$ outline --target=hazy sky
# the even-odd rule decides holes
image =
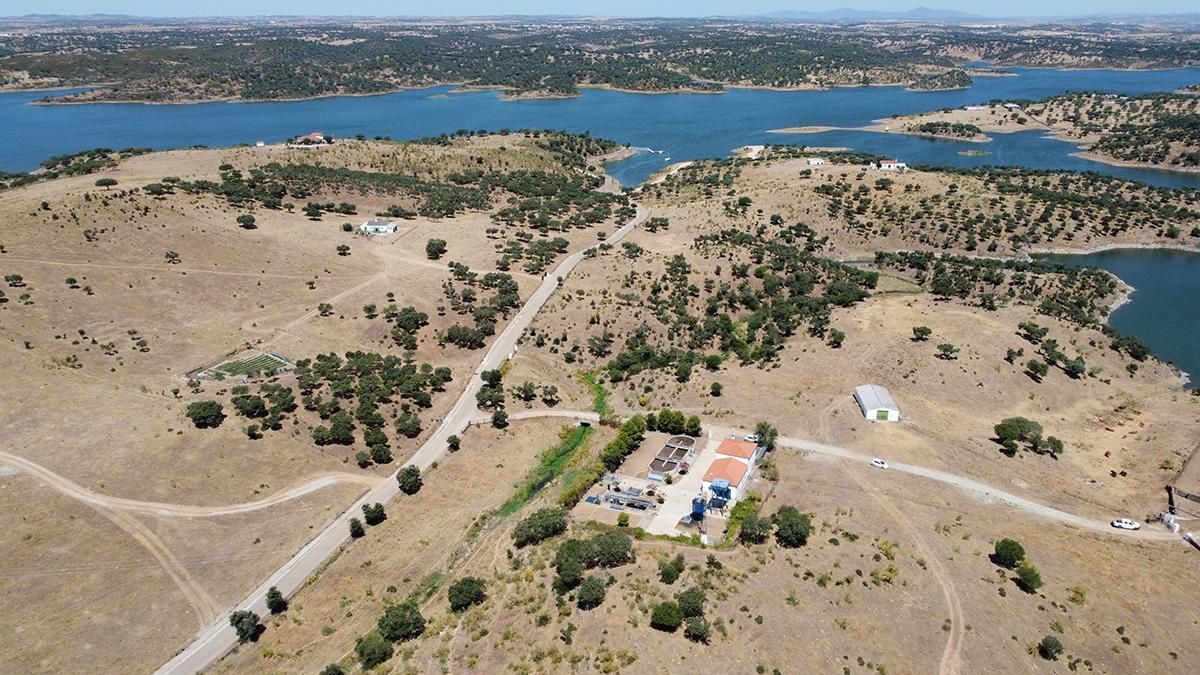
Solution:
[[[422,15],[577,14],[628,16],[665,16],[742,15],[785,10],[823,10],[844,7],[893,11],[918,6],[953,9],[991,16],[1076,15],[1102,13],[1169,13],[1198,11],[1195,0],[979,0],[971,3],[915,0],[911,5],[884,0],[841,0],[788,2],[783,0],[586,0],[571,2],[548,0],[450,0],[430,1],[344,0],[336,2],[313,0],[209,0],[202,2],[146,0],[5,0],[0,5],[0,16],[33,13],[84,14],[93,13],[130,14],[146,16],[193,16],[277,14],[300,15]]]

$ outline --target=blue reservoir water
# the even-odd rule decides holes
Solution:
[[[1098,171],[1167,186],[1200,186],[1200,175],[1114,167],[1073,157],[1075,145],[1042,137],[1038,132],[1006,134],[987,144],[960,143],[907,136],[838,131],[800,135],[769,134],[768,130],[796,126],[862,127],[877,118],[1005,98],[1039,98],[1067,91],[1099,89],[1127,94],[1171,90],[1200,81],[1200,68],[1155,71],[1065,71],[1045,69],[1015,69],[1016,76],[976,78],[973,88],[948,92],[910,92],[900,87],[870,87],[794,92],[736,89],[717,95],[675,94],[639,94],[591,89],[574,99],[504,101],[496,91],[450,93],[453,87],[436,87],[368,97],[345,97],[289,102],[174,105],[108,104],[56,106],[30,105],[46,93],[0,94],[0,124],[9,129],[0,158],[0,170],[28,171],[48,156],[96,147],[142,146],[162,149],[202,145],[219,146],[277,140],[316,129],[344,137],[359,134],[408,139],[465,129],[548,128],[583,131],[662,153],[644,152],[611,167],[612,174],[624,184],[637,184],[670,162],[725,156],[734,148],[749,144],[788,143],[815,146],[841,146],[898,157],[906,162],[969,166],[996,164]],[[988,156],[962,156],[961,150],[986,150]]]
[[[1191,376],[1190,386],[1200,385],[1200,314],[1200,253],[1180,251],[1139,249],[1120,249],[1084,255],[1058,255],[1038,257],[1068,265],[1098,267],[1112,272],[1136,289],[1129,302],[1111,314],[1109,324],[1121,333],[1138,336],[1158,358],[1171,362]]]
[[[1174,90],[1200,81],[1200,68],[1155,71],[1063,71],[1047,69],[1014,69],[1015,77],[978,77],[970,89],[947,92],[910,92],[898,87],[869,87],[797,92],[736,89],[717,95],[637,94],[592,89],[573,99],[509,101],[492,91],[457,93],[444,86],[369,97],[348,97],[286,102],[167,105],[113,104],[42,106],[31,104],[46,93],[0,93],[0,125],[8,130],[0,154],[0,170],[25,171],[52,155],[98,147],[142,146],[160,149],[274,141],[316,129],[344,137],[359,134],[410,139],[463,129],[548,128],[590,133],[649,150],[608,167],[622,184],[635,185],[671,162],[727,156],[735,147],[752,144],[788,143],[812,146],[837,146],[897,157],[906,162],[957,166],[1012,165],[1051,169],[1090,170],[1164,186],[1200,188],[1200,174],[1121,168],[1073,157],[1076,146],[1031,132],[997,134],[992,143],[978,144],[852,131],[797,135],[770,134],[767,130],[798,126],[858,127],[887,116],[1010,98],[1037,99],[1067,91],[1100,90],[1129,94]],[[1195,348],[1200,322],[1200,255],[1162,251],[1118,251],[1061,258],[1069,264],[1094,264],[1113,271],[1138,289],[1131,301],[1111,317],[1115,328],[1142,338],[1161,358],[1169,359],[1200,379],[1200,350]],[[985,150],[986,156],[960,156],[962,150]]]

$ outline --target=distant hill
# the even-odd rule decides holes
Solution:
[[[767,18],[813,21],[860,21],[883,20],[955,21],[983,19],[983,16],[951,10],[918,7],[904,11],[861,10],[845,8],[822,11],[786,10],[760,15]]]

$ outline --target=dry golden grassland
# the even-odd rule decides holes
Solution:
[[[486,213],[467,212],[453,218],[401,220],[398,235],[367,239],[341,229],[403,200],[385,195],[332,192],[311,195],[312,200],[357,203],[358,216],[327,215],[315,222],[296,211],[233,207],[212,194],[152,194],[130,190],[171,177],[218,180],[218,166],[228,163],[244,171],[271,161],[338,164],[370,170],[415,171],[435,178],[465,168],[565,170],[559,161],[521,137],[459,139],[447,147],[348,141],[326,150],[263,148],[173,151],[135,157],[102,174],[52,180],[0,193],[0,210],[7,224],[0,233],[0,271],[21,276],[23,286],[4,286],[7,301],[0,306],[0,424],[6,432],[5,452],[41,468],[36,482],[1,458],[0,499],[11,525],[0,538],[8,560],[3,581],[10,608],[0,625],[8,636],[23,635],[21,648],[1,649],[0,671],[76,670],[83,658],[124,672],[152,670],[188,641],[198,627],[231,606],[303,544],[316,530],[397,464],[360,469],[354,464],[356,446],[314,446],[309,430],[322,421],[302,407],[285,418],[283,428],[252,441],[228,401],[235,381],[202,381],[193,392],[187,373],[225,362],[248,347],[277,352],[294,361],[321,353],[359,350],[402,356],[385,319],[365,317],[364,304],[410,306],[429,314],[413,358],[450,369],[454,378],[422,414],[424,433],[414,439],[390,433],[396,463],[415,450],[461,391],[481,352],[439,344],[434,335],[462,317],[444,307],[443,283],[451,279],[449,262],[462,263],[481,273],[495,269],[498,251],[518,228],[495,226]],[[303,495],[235,515],[155,515],[152,506],[120,508],[102,500],[119,499],[184,507],[223,507],[262,500],[310,483]],[[196,429],[183,414],[188,401],[222,400],[227,418],[218,429]],[[593,229],[558,233],[575,249],[597,240]],[[428,260],[424,244],[433,237],[449,241],[449,251],[439,260]],[[522,300],[541,278],[513,268]],[[110,638],[81,616],[104,617]],[[239,228],[236,217],[255,214],[256,229]],[[98,511],[81,505],[87,494],[100,495]],[[53,475],[68,482],[57,492],[45,486]],[[114,188],[95,187],[97,177],[115,178]],[[110,637],[138,635],[136,646]],[[327,317],[316,311],[322,302],[333,306]],[[295,376],[284,374],[279,383],[294,386]]]

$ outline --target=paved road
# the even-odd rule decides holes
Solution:
[[[447,437],[461,432],[476,414],[475,396],[482,384],[479,376],[482,371],[497,368],[514,353],[518,339],[530,324],[537,313],[555,292],[560,279],[565,279],[584,258],[584,249],[566,257],[545,279],[493,343],[472,375],[469,384],[436,430],[406,464],[416,466],[424,471],[447,451]],[[266,616],[265,594],[270,587],[275,586],[287,597],[292,596],[348,538],[348,519],[361,513],[361,505],[371,503],[388,503],[399,494],[395,479],[389,479],[367,493],[333,521],[233,609],[248,609]],[[236,645],[236,634],[228,622],[226,614],[221,614],[201,632],[191,644],[156,672],[161,675],[179,675],[196,673],[215,663]],[[606,243],[616,244],[650,216],[646,207],[639,206],[635,217],[608,237]]]

